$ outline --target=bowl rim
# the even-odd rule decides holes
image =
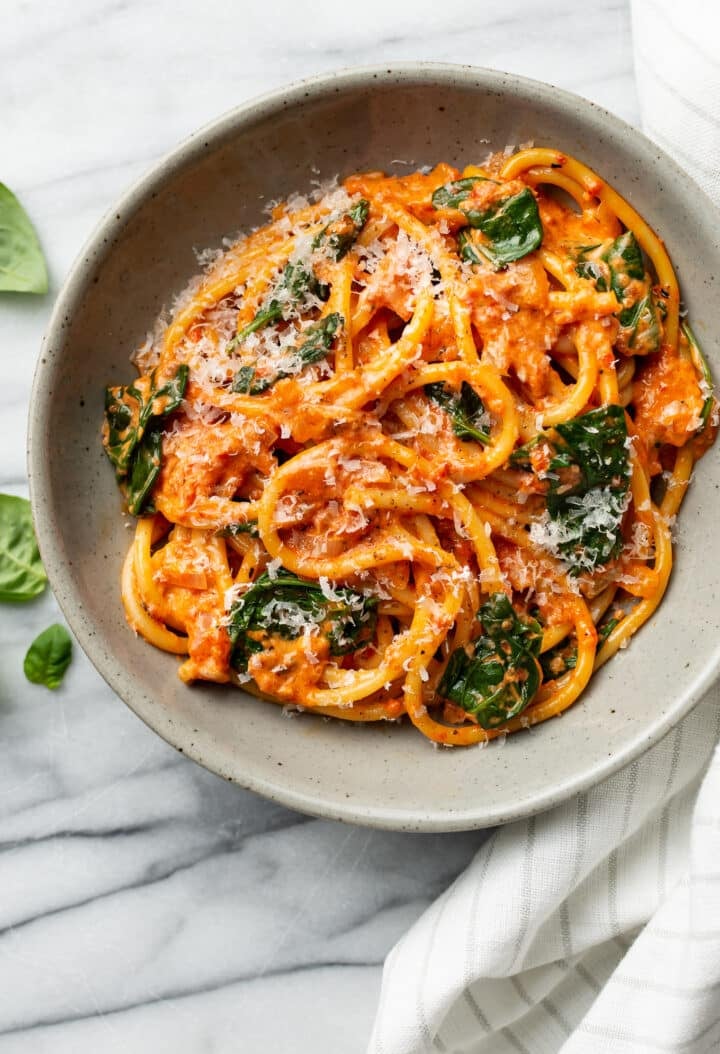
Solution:
[[[42,456],[41,432],[51,394],[45,381],[52,366],[61,360],[52,346],[60,341],[64,320],[74,310],[85,285],[87,267],[103,257],[119,231],[176,167],[188,165],[238,127],[246,126],[292,106],[363,86],[436,81],[523,96],[532,95],[543,102],[583,110],[582,118],[610,126],[617,132],[638,138],[655,153],[664,168],[702,196],[720,227],[720,211],[707,195],[670,155],[641,131],[593,101],[547,83],[508,72],[465,64],[419,61],[345,67],[292,82],[256,96],[212,119],[162,155],[107,209],[84,242],[58,292],[35,366],[28,413],[27,469],[34,526],[51,589],[80,646],[104,681],[145,724],[174,748],[217,775],[280,804],[314,816],[384,829],[424,832],[446,832],[485,828],[535,815],[593,787],[628,765],[659,741],[701,700],[720,672],[720,652],[702,668],[668,708],[652,724],[586,771],[549,785],[542,793],[504,807],[483,807],[482,803],[460,810],[415,811],[411,808],[359,806],[345,799],[332,799],[240,770],[229,771],[173,731],[175,726],[155,726],[123,679],[124,668],[98,645],[72,573],[62,556],[50,517],[43,511],[50,492],[50,471]]]

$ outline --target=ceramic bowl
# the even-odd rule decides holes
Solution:
[[[159,312],[198,270],[194,249],[219,245],[222,237],[261,223],[267,201],[310,188],[311,182],[370,168],[399,173],[444,159],[461,167],[507,145],[532,141],[574,154],[612,182],[662,235],[674,260],[697,335],[720,376],[720,230],[714,208],[675,163],[641,134],[597,106],[552,87],[498,72],[455,66],[418,64],[342,72],[304,82],[244,105],[192,136],[138,182],[103,220],[78,259],[58,299],[36,372],[30,416],[29,469],[37,533],[50,582],[77,639],[104,678],[137,715],[178,750],[227,779],[304,812],[387,828],[437,831],[489,826],[543,810],[608,776],[659,740],[701,696],[719,670],[720,564],[713,558],[720,505],[718,459],[712,452],[699,464],[676,531],[676,566],[665,601],[649,625],[592,682],[580,701],[562,717],[482,749],[436,750],[410,726],[355,726],[306,714],[289,720],[280,708],[224,686],[184,686],[176,676],[177,661],[134,636],[125,621],[119,593],[120,567],[131,537],[110,466],[99,444],[104,385],[128,380],[135,374],[128,360]]]

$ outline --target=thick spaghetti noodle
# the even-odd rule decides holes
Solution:
[[[133,385],[107,389],[104,442],[138,526],[122,574],[122,594],[129,624],[158,648],[183,656],[181,679],[240,683],[269,699],[355,722],[408,718],[431,740],[448,745],[478,743],[559,714],[578,698],[594,672],[648,620],[664,594],[672,564],[670,529],[697,459],[715,438],[717,410],[706,365],[688,326],[680,324],[679,286],[663,244],[630,205],[583,164],[553,150],[532,148],[459,171],[445,164],[399,179],[374,173],[352,176],[341,186],[275,206],[270,222],[216,256],[136,358],[141,375]]]

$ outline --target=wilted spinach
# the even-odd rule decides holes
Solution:
[[[714,402],[713,387],[713,378],[707,361],[701,350],[693,331],[687,322],[683,322],[680,327],[688,343],[693,363],[708,391],[701,412],[701,425],[697,431],[702,431],[706,426],[710,416]]]
[[[478,264],[483,256],[498,270],[538,248],[542,244],[543,230],[536,200],[531,190],[526,187],[518,193],[494,202],[485,209],[468,208],[465,204],[476,182],[485,181],[485,177],[474,176],[455,181],[438,188],[431,197],[434,208],[455,208],[463,212],[470,226],[481,231],[485,238],[483,243],[473,242],[467,233],[459,232],[458,247],[462,258],[471,263]]]
[[[155,371],[150,376],[150,391],[147,399],[136,385],[110,387],[106,388],[105,409],[106,422],[105,447],[107,455],[115,467],[118,480],[125,490],[129,511],[134,515],[141,515],[161,468],[161,448],[160,421],[178,408],[184,396],[189,370],[187,364],[180,364],[173,377],[157,389]]]
[[[254,395],[263,393],[279,380],[298,373],[298,367],[302,368],[320,361],[325,358],[332,346],[337,333],[344,323],[343,315],[333,312],[305,330],[303,343],[288,352],[286,366],[281,365],[274,373],[258,377],[256,365],[243,365],[236,373],[233,380],[232,390],[239,393]]]
[[[542,639],[542,630],[537,621],[517,613],[505,593],[495,593],[483,604],[478,613],[482,634],[467,648],[458,648],[452,654],[438,687],[438,694],[476,717],[482,727],[489,730],[497,728],[523,711],[532,700],[541,683],[541,668],[538,660]]]
[[[369,214],[369,202],[365,199],[361,199],[338,217],[331,220],[315,237],[311,248],[316,249],[325,243],[336,261],[340,261],[347,253],[353,245],[367,222]]]
[[[548,468],[547,514],[550,524],[555,526],[549,547],[565,560],[574,575],[603,564],[618,555],[622,545],[622,522],[626,506],[631,472],[627,442],[627,428],[623,407],[609,404],[557,426],[544,437],[552,452]],[[548,530],[548,524],[540,527],[541,533]]]
[[[594,281],[598,291],[613,291],[621,307],[616,316],[620,324],[618,344],[621,349],[639,354],[646,354],[658,350],[661,336],[660,321],[662,309],[653,293],[651,280],[646,271],[641,249],[632,231],[626,231],[615,240],[581,248],[577,252],[576,271],[580,276]]]
[[[443,382],[426,385],[424,389],[426,395],[439,405],[448,415],[452,422],[453,431],[459,438],[478,441],[484,444],[490,442],[490,435],[485,427],[486,419],[483,403],[471,385],[463,381],[459,395],[454,394]]]
[[[537,249],[542,244],[543,230],[535,196],[528,187],[518,193],[495,203],[484,210],[466,210],[469,225],[485,234],[486,242],[476,246],[497,268],[501,268]]]
[[[298,638],[309,628],[315,632],[324,632],[330,642],[330,654],[341,656],[364,646],[372,636],[376,621],[378,599],[346,588],[332,589],[332,597],[326,596],[316,582],[301,579],[289,571],[281,570],[273,578],[266,572],[259,577],[242,597],[233,604],[229,612],[228,631],[232,646],[231,663],[238,670],[245,671],[251,655],[263,650],[263,640],[274,636],[290,640]]]
[[[244,342],[249,335],[270,324],[288,318],[289,312],[306,303],[310,296],[314,296],[323,301],[327,301],[329,294],[329,287],[318,280],[312,269],[308,269],[302,261],[287,263],[273,291],[261,309],[257,312],[252,321],[237,333],[229,342],[226,349],[229,354],[238,346]]]
[[[459,179],[446,184],[436,189],[432,195],[432,204],[436,209],[445,208],[459,209],[462,203],[467,199],[476,183],[488,181],[486,177],[477,175]]]

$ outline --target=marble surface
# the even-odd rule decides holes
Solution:
[[[25,683],[21,662],[29,641],[58,614],[51,595],[27,606],[0,608],[0,1041],[0,1054],[264,1052],[351,1054],[365,1049],[379,992],[382,960],[398,937],[469,861],[484,837],[481,832],[431,837],[385,833],[304,818],[224,783],[176,754],[128,712],[78,651],[63,687],[55,693]],[[369,0],[354,9],[323,0],[308,5],[220,0],[206,7],[186,0],[28,0],[20,5],[1,0],[0,97],[3,101],[0,177],[20,195],[38,228],[51,271],[51,293],[42,299],[5,295],[0,301],[0,490],[26,494],[24,435],[32,372],[55,293],[91,228],[128,184],[182,137],[228,108],[283,83],[341,66],[420,59],[476,63],[543,79],[594,99],[631,122],[638,119],[627,4],[618,0],[588,8],[569,0],[444,0]]]

